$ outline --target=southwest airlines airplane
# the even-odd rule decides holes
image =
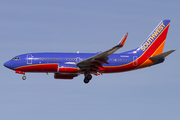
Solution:
[[[114,73],[123,72],[140,69],[141,68],[147,67],[161,63],[166,59],[164,58],[176,50],[171,50],[163,53],[163,50],[168,30],[170,24],[170,20],[162,20],[158,25],[147,38],[140,46],[132,50],[126,52],[113,54],[115,52],[120,48],[124,46],[128,34],[127,32],[117,45],[108,50],[104,52],[92,53],[31,53],[19,55],[4,63],[4,66],[15,71],[15,73],[23,74],[22,80],[26,79],[25,73],[27,72],[50,73],[54,73],[54,79],[72,79],[80,74],[84,74],[84,83],[88,83],[92,78],[92,74],[97,75],[108,73]]]

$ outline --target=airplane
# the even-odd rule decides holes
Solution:
[[[31,72],[33,73],[37,72],[38,73],[54,73],[54,79],[72,79],[80,74],[84,74],[84,83],[88,84],[91,79],[93,74],[97,76],[103,74],[110,73],[114,73],[125,72],[139,69],[155,65],[164,62],[166,56],[167,56],[176,50],[171,50],[163,53],[164,43],[165,45],[166,38],[170,23],[170,20],[162,20],[146,39],[140,46],[132,50],[121,53],[114,53],[120,48],[124,46],[128,33],[125,34],[118,44],[110,49],[103,52],[93,53],[78,53],[80,52],[74,53],[30,53],[19,55],[14,57],[10,60],[4,63],[4,66],[10,69],[15,71],[15,73],[23,74],[22,80],[26,79],[25,73]]]

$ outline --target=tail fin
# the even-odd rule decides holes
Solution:
[[[138,68],[142,68],[144,67],[151,66],[151,65],[160,63],[164,61],[164,58],[162,57],[166,57],[169,54],[173,52],[171,51],[167,52],[162,54],[166,38],[170,23],[170,20],[162,20],[158,25],[147,38],[137,49],[138,56],[139,56],[138,60],[139,64]]]
[[[138,49],[138,52],[141,57],[142,54],[146,54],[147,57],[149,57],[160,54],[164,51],[163,50],[167,34],[170,23],[170,20],[162,20],[158,25],[147,38],[140,46]]]

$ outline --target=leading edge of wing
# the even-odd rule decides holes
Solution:
[[[97,61],[102,62],[102,65],[104,63],[109,64],[107,63],[108,57],[108,56],[115,52],[120,48],[124,46],[126,39],[128,35],[128,33],[126,33],[117,45],[110,49],[104,52],[98,54],[89,58],[78,63],[77,62],[77,66],[81,67],[82,66],[88,66],[92,63],[89,62],[93,62]]]

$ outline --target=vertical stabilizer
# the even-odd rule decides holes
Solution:
[[[152,56],[157,55],[162,53],[163,51],[164,46],[167,34],[170,22],[170,20],[162,20],[158,25],[147,38],[140,46],[138,49],[138,52],[141,54],[145,54],[149,56],[149,57]]]
[[[146,67],[151,65],[156,62],[155,60],[151,61],[153,60],[147,59],[156,55],[157,55],[161,54],[163,51],[164,46],[170,23],[170,20],[162,20],[157,26],[151,33],[147,38],[140,46],[140,47],[137,48],[137,52],[139,57],[138,60],[141,65],[138,68]]]

